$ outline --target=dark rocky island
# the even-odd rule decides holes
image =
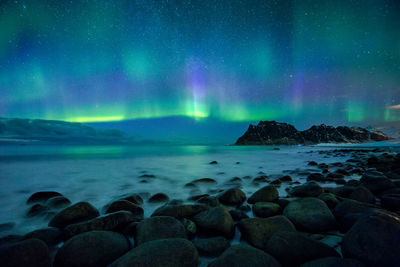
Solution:
[[[321,143],[361,143],[365,142],[391,140],[391,138],[379,131],[368,130],[360,127],[353,127],[341,126],[335,127],[322,124],[318,126],[313,126],[307,130],[299,131],[292,125],[286,123],[282,123],[274,121],[261,121],[256,125],[249,125],[249,127],[245,134],[239,138],[235,144],[238,145],[296,145],[300,144],[305,145],[309,145]]]

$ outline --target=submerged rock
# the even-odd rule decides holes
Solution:
[[[170,266],[193,267],[197,266],[198,260],[198,252],[194,245],[188,240],[180,238],[171,238],[169,239],[160,239],[147,242],[131,250],[111,264],[110,267],[147,266]]]
[[[49,226],[51,226],[59,228],[63,228],[68,225],[92,219],[99,216],[99,211],[87,202],[80,202],[73,205],[62,210],[53,217],[49,223]]]
[[[63,196],[58,196],[50,198],[45,202],[45,205],[49,207],[54,209],[58,209],[67,207],[72,204],[71,203],[70,200]]]
[[[158,193],[153,195],[149,198],[148,202],[153,203],[166,202],[170,199],[169,198],[166,194],[160,193]]]
[[[229,248],[219,257],[208,265],[210,267],[223,267],[227,266],[236,267],[281,267],[280,263],[270,255],[261,250],[252,247],[247,245],[236,245]]]
[[[43,203],[47,201],[49,199],[53,197],[60,196],[62,196],[63,195],[59,193],[54,191],[40,191],[33,194],[28,198],[27,202],[28,204],[39,203]]]
[[[135,239],[135,243],[137,246],[142,244],[146,242],[158,239],[175,238],[187,238],[186,230],[183,224],[175,218],[167,216],[155,216],[142,221],[136,225]]]
[[[67,267],[80,266],[94,267],[101,266],[106,266],[108,265],[121,256],[129,250],[129,242],[123,235],[115,232],[105,231],[92,231],[75,236],[67,241],[58,251],[54,260],[54,267],[58,267],[63,266]]]

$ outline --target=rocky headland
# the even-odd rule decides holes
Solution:
[[[249,125],[248,129],[243,136],[240,137],[235,144],[240,145],[309,145],[323,143],[361,143],[365,142],[391,140],[391,138],[379,131],[374,131],[359,127],[337,126],[339,127],[328,126],[324,124],[317,126],[313,126],[307,130],[299,131],[292,125],[286,123],[282,123],[274,121],[261,121],[256,125]]]
[[[59,192],[49,191],[36,192],[27,199],[28,217],[42,216],[48,223],[48,227],[35,230],[24,235],[8,235],[0,238],[0,266],[7,266],[222,266],[397,266],[400,261],[398,250],[400,242],[400,154],[376,150],[336,149],[332,150],[304,152],[321,154],[325,157],[349,156],[346,162],[325,163],[312,161],[307,163],[306,170],[289,170],[280,177],[273,177],[263,174],[253,179],[258,188],[247,196],[241,188],[241,181],[252,177],[234,177],[231,188],[217,189],[207,194],[193,195],[187,200],[171,199],[161,192],[152,195],[133,193],[110,201],[108,205],[99,209],[87,202],[71,203],[68,198]],[[146,202],[158,203],[158,208],[148,217],[144,216],[144,206]],[[217,184],[212,178],[195,179],[185,186],[196,187],[198,183]],[[297,174],[305,175],[304,183],[292,180],[291,175]],[[12,223],[0,224],[0,228],[13,228]],[[288,194],[284,196],[277,191],[283,186]],[[218,162],[213,160],[212,165],[218,166]]]

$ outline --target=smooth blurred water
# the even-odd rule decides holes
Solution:
[[[25,146],[0,146],[0,223],[13,222],[17,223],[12,232],[23,233],[46,225],[49,218],[26,218],[25,214],[29,207],[25,202],[32,193],[43,190],[52,190],[60,192],[74,203],[80,201],[88,201],[100,209],[111,200],[121,195],[129,193],[147,193],[143,195],[165,192],[171,199],[187,200],[189,196],[196,194],[207,193],[211,190],[227,188],[234,186],[228,181],[234,177],[239,177],[243,179],[242,187],[245,193],[249,195],[262,185],[256,185],[252,183],[252,179],[244,176],[258,177],[262,171],[268,175],[283,175],[285,170],[302,169],[311,169],[306,163],[311,160],[327,163],[346,160],[348,156],[342,157],[325,158],[317,153],[304,153],[312,150],[314,151],[332,149],[332,147],[318,147],[284,146],[277,150],[267,146],[49,146],[29,145]],[[215,179],[218,184],[214,185],[200,185],[197,189],[183,187],[185,184],[195,179],[209,177]],[[150,204],[146,202],[144,206],[145,216],[149,216],[159,204]],[[142,178],[143,174],[155,175],[155,178]],[[294,180],[301,180],[305,177],[293,175]],[[285,195],[285,187],[281,186],[280,195]],[[208,163],[214,160],[219,161],[215,166]]]

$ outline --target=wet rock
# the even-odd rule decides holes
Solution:
[[[321,200],[317,198],[313,198],[304,198],[295,200],[289,203],[286,207],[283,212],[284,215],[295,224],[297,228],[303,229],[309,232],[316,232],[332,230],[336,227],[336,222],[335,218],[331,212],[326,204]]]
[[[201,178],[199,179],[193,180],[192,183],[195,184],[217,184],[216,180],[212,178]]]
[[[188,219],[184,218],[182,221],[182,223],[184,226],[186,230],[187,235],[189,238],[193,238],[197,232],[197,228],[196,224],[192,221]]]
[[[224,252],[224,251],[230,247],[230,241],[223,237],[218,236],[220,237],[203,238],[199,238],[193,241],[194,244],[198,251],[199,251],[200,255],[211,256],[218,256]]]
[[[269,183],[272,185],[279,185],[283,182],[279,179],[276,179],[272,181]]]
[[[270,237],[274,234],[281,231],[296,231],[295,226],[284,216],[279,215],[267,218],[251,218],[242,220],[238,223],[238,227],[241,233],[241,237],[252,245],[260,249],[264,249]]]
[[[27,213],[27,217],[32,217],[40,215],[43,215],[48,209],[48,207],[38,203],[36,204],[35,204],[31,207],[30,208]]]
[[[10,234],[12,235],[8,235],[0,237],[0,248],[6,246],[19,242],[24,240],[24,237],[20,235]]]
[[[314,161],[310,161],[310,163],[309,161],[307,165],[312,166],[318,166],[318,163]]]
[[[302,267],[365,267],[365,265],[359,261],[355,259],[346,259],[335,257],[324,257],[326,258],[322,258],[307,262],[299,266]]]
[[[400,221],[398,217],[390,216],[380,213],[375,213],[362,218],[347,232],[343,239],[342,247],[342,251],[345,257],[355,258],[370,266],[397,266],[400,261],[400,254],[398,251],[400,244]]]
[[[345,176],[343,174],[334,172],[332,173],[328,173],[326,177],[328,179],[326,180],[330,180],[343,179]]]
[[[257,202],[272,202],[277,200],[279,196],[278,190],[273,186],[269,185],[262,188],[257,191],[248,199],[248,203],[253,204]]]
[[[58,196],[50,198],[45,202],[45,205],[51,208],[55,209],[59,209],[67,207],[71,205],[71,204],[70,200],[63,196]]]
[[[367,188],[374,194],[378,194],[386,190],[396,187],[394,183],[389,179],[381,173],[377,172],[366,172],[362,177],[360,180],[361,184]]]
[[[201,204],[189,204],[173,205],[167,204],[155,210],[154,213],[150,216],[170,216],[174,217],[179,220],[183,219],[184,218],[191,218],[197,214],[208,209],[209,209],[209,207],[205,205]]]
[[[141,196],[138,194],[132,194],[128,195],[125,195],[120,197],[120,200],[126,200],[132,203],[137,205],[141,205],[143,204],[143,200]]]
[[[208,205],[208,206],[213,207],[218,206],[220,204],[218,198],[211,196],[205,196],[197,200],[197,202]]]
[[[339,202],[339,201],[335,195],[331,193],[322,193],[322,194],[318,196],[318,198],[325,202],[330,209],[333,209]]]
[[[105,231],[92,231],[78,235],[68,240],[58,251],[55,257],[54,263],[54,267],[65,266],[91,266],[95,267],[100,266],[106,266],[108,265],[121,256],[129,250],[129,242],[123,235],[115,232]]]
[[[323,193],[323,189],[322,188],[318,183],[311,181],[299,186],[297,186],[290,190],[289,193],[290,195],[300,197],[316,197]]]
[[[261,250],[252,247],[247,245],[236,245],[229,248],[219,257],[208,265],[210,267],[223,267],[227,266],[238,267],[279,267],[281,266],[278,261],[277,261],[270,255]]]
[[[33,194],[28,198],[27,202],[28,204],[39,203],[43,203],[47,201],[50,198],[58,196],[62,196],[63,195],[59,193],[54,191],[40,191]]]
[[[347,199],[346,199],[341,202],[333,209],[333,213],[335,217],[339,220],[340,220],[345,216],[353,213],[354,214],[358,213],[361,214],[367,214],[377,209],[378,208],[374,205],[353,200]]]
[[[232,209],[234,210],[229,210],[229,214],[230,213],[233,220],[235,221],[239,221],[243,219],[249,218],[249,217],[244,211],[236,209]]]
[[[148,202],[153,203],[166,202],[170,199],[169,198],[166,194],[161,193],[157,193],[153,195],[149,198]]]
[[[183,224],[175,218],[167,216],[156,216],[144,220],[137,224],[136,229],[135,240],[135,244],[138,246],[146,242],[159,239],[176,238],[187,238],[186,230]]]
[[[278,204],[270,202],[258,202],[253,205],[253,212],[256,216],[264,218],[269,217],[276,215],[280,212],[281,208]]]
[[[207,235],[219,235],[230,238],[233,236],[235,227],[234,222],[230,214],[226,208],[221,206],[218,206],[202,212],[193,217],[193,219],[197,226],[199,231]]]
[[[33,238],[41,240],[46,243],[48,247],[56,245],[61,242],[62,233],[61,232],[58,228],[51,227],[47,227],[49,228],[46,228],[35,230],[29,233],[24,236],[25,239],[31,239]]]
[[[71,224],[65,227],[64,232],[64,238],[68,239],[74,236],[82,233],[96,230],[113,231],[120,231],[124,229],[129,223],[139,220],[131,212],[127,211],[119,211],[117,212],[111,213],[86,221],[74,224]]]
[[[355,189],[355,187],[354,186],[350,186],[346,185],[347,186],[342,186],[331,188],[333,187],[325,188],[324,189],[325,192],[332,193],[340,197],[341,197],[347,198]]]
[[[38,239],[28,239],[23,241],[17,242],[13,242],[6,245],[0,247],[0,265],[4,267],[13,266],[25,266],[42,267],[51,266],[51,262],[49,250],[46,244],[42,241]]]
[[[400,194],[386,194],[381,196],[381,205],[382,207],[391,211],[399,211],[400,209]]]
[[[266,251],[267,251],[273,256],[284,266],[297,266],[303,263],[316,259],[326,257],[340,257],[337,251],[333,248],[319,241],[309,238],[304,235],[297,232],[280,232],[273,235],[269,240],[266,247]]]
[[[107,208],[106,213],[111,213],[119,211],[128,211],[132,213],[135,217],[135,218],[142,219],[143,219],[144,212],[142,208],[138,205],[126,200],[119,200],[109,204],[111,205]]]
[[[373,204],[375,203],[375,197],[371,192],[370,190],[363,186],[359,186],[355,188],[355,190],[347,197],[350,199],[356,200],[356,201],[368,203]]]
[[[63,228],[68,225],[92,219],[100,215],[97,209],[87,202],[80,202],[73,205],[62,210],[53,217],[49,223],[49,226],[60,228]]]
[[[238,188],[232,188],[223,192],[218,198],[221,203],[228,205],[239,205],[243,203],[246,199],[246,196],[244,192]]]
[[[292,177],[288,175],[284,175],[286,176],[281,176],[283,177],[279,178],[280,181],[285,182],[291,182],[292,181]]]
[[[214,164],[218,164],[218,162],[216,161],[212,161],[208,163],[212,165]]]
[[[307,181],[317,181],[324,182],[326,180],[324,175],[323,175],[320,173],[311,173],[309,176],[308,174]]]
[[[189,240],[178,238],[172,238],[168,239],[161,239],[147,242],[138,247],[131,250],[111,264],[110,267],[147,266],[170,266],[193,267],[197,266],[198,260],[198,252],[194,245]]]

